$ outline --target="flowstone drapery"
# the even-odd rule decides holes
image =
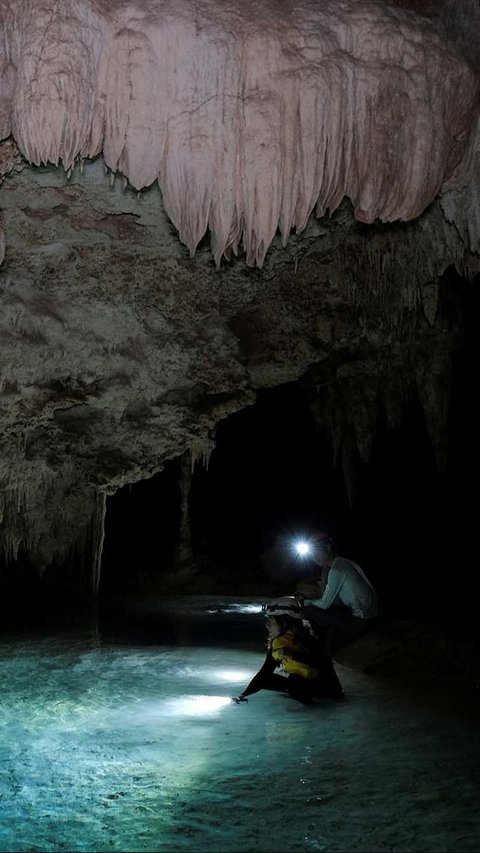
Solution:
[[[474,138],[479,80],[453,41],[442,38],[433,24],[390,3],[298,0],[288,6],[268,0],[256,4],[197,0],[192,9],[169,0],[106,5],[96,0],[56,3],[2,0],[2,87],[0,139],[12,134],[26,160],[34,164],[62,164],[68,173],[78,160],[103,155],[108,170],[122,173],[138,191],[158,180],[166,211],[192,255],[208,229],[216,262],[242,245],[248,264],[261,264],[278,228],[285,242],[292,229],[302,232],[313,210],[319,217],[336,209],[345,195],[351,200],[356,218],[363,222],[407,220],[417,217],[442,188],[461,186]]]

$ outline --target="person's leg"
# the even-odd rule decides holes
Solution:
[[[313,679],[306,679],[300,676],[293,674],[288,677],[288,693],[291,698],[304,704],[313,704],[312,695],[312,685]]]
[[[313,696],[320,698],[336,698],[344,695],[343,689],[332,662],[330,665],[326,666],[320,673],[318,677],[312,681],[310,688]]]
[[[289,678],[273,673],[265,678],[265,680],[262,685],[262,689],[271,690],[277,692],[288,693],[288,684]]]
[[[304,607],[305,612],[305,616],[309,621],[317,637],[324,645],[327,651],[331,654],[332,648],[338,647],[338,641],[341,644],[342,633],[346,624],[349,624],[350,611],[344,607],[332,607],[325,610],[314,605],[308,605]]]
[[[336,624],[332,624],[328,631],[325,643],[326,650],[330,655],[365,632],[368,628],[368,622],[352,615],[349,611],[345,612]]]

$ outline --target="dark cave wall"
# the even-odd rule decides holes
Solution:
[[[356,501],[349,507],[342,472],[334,468],[328,439],[318,435],[298,384],[262,395],[256,406],[233,417],[218,430],[217,445],[208,471],[196,471],[189,503],[197,570],[177,577],[178,583],[164,588],[166,592],[221,592],[227,594],[271,594],[291,592],[297,576],[307,570],[291,557],[287,547],[294,535],[324,526],[334,533],[340,552],[359,561],[375,584],[385,616],[461,621],[470,604],[451,595],[465,565],[471,566],[473,549],[473,509],[467,491],[475,475],[472,455],[466,453],[461,434],[452,449],[454,457],[445,475],[438,472],[422,412],[415,398],[406,405],[400,429],[394,430],[380,423],[369,465],[359,465]],[[113,497],[106,531],[109,545],[104,554],[102,595],[107,599],[124,582],[130,589],[143,582],[147,590],[162,589],[162,582],[172,569],[178,515],[175,511],[176,484],[170,478],[170,501],[167,497],[167,475],[161,474],[151,488],[148,507],[143,504],[134,486],[128,494]],[[457,417],[464,420],[460,406]],[[169,508],[162,518],[162,507]]]
[[[466,627],[474,625],[477,613],[467,585],[473,576],[476,550],[476,491],[479,478],[477,380],[480,314],[478,280],[468,282],[451,269],[442,286],[441,309],[448,317],[453,354],[448,430],[448,459],[444,470],[439,471],[424,411],[414,391],[405,399],[398,426],[390,426],[380,403],[376,412],[376,428],[368,461],[355,456],[355,495],[351,501],[341,464],[335,462],[330,434],[311,413],[315,399],[310,377],[258,392],[256,403],[218,423],[208,470],[196,464],[189,501],[194,563],[180,566],[177,561],[180,523],[180,456],[166,462],[162,473],[122,489],[107,499],[105,535],[100,580],[100,607],[107,607],[118,596],[159,596],[172,593],[279,594],[292,591],[297,577],[307,569],[292,560],[288,547],[293,535],[326,526],[337,539],[339,552],[358,560],[375,584],[385,616],[434,620]],[[85,555],[75,554],[65,565],[50,565],[40,578],[24,553],[0,573],[3,623],[39,620],[45,612],[47,621],[73,618],[75,611],[87,605],[85,591],[89,581]]]
[[[109,499],[101,590],[104,602],[123,585],[137,589],[143,585],[152,595],[167,592],[221,592],[225,594],[272,594],[289,592],[304,569],[292,560],[287,546],[295,534],[326,526],[335,536],[340,552],[359,561],[377,587],[383,612],[390,617],[425,619],[459,625],[474,618],[473,606],[462,585],[463,572],[470,578],[475,550],[476,489],[479,474],[476,378],[479,345],[476,331],[479,313],[478,282],[467,282],[452,270],[444,283],[442,305],[449,316],[454,343],[448,431],[448,456],[445,470],[439,471],[424,412],[414,391],[405,399],[398,427],[392,428],[380,406],[369,461],[355,460],[355,497],[350,501],[341,467],[333,462],[332,444],[326,431],[318,427],[311,413],[311,391],[306,382],[296,382],[259,392],[256,404],[228,418],[216,427],[216,446],[207,469],[196,465],[189,502],[195,563],[190,572],[175,573],[174,557],[179,525],[178,459],[171,462],[168,469],[151,480],[123,490]]]
[[[153,477],[125,487],[107,499],[107,511],[100,588],[101,595],[109,595],[117,589],[128,589],[140,587],[170,568],[174,562],[180,522],[180,491],[179,486],[180,458],[166,462],[163,471]]]

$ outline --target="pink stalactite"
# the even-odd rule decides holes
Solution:
[[[9,48],[9,42],[6,37],[9,32],[5,26],[0,29],[0,140],[7,138],[11,134],[12,126],[12,118],[11,114],[15,79],[15,70],[11,60]],[[2,21],[4,25],[7,19],[5,17]]]
[[[14,10],[12,40],[12,61],[17,69],[12,108],[12,132],[24,156],[35,165],[50,162],[56,165],[62,162],[66,170],[71,168],[91,130],[95,88],[100,58],[105,40],[107,28],[105,21],[90,3],[77,3],[73,0],[53,1],[23,0],[11,6]]]
[[[93,157],[102,151],[107,167],[124,174],[137,190],[158,180],[167,212],[192,255],[208,228],[211,232],[213,254],[218,265],[224,252],[244,248],[248,265],[260,265],[278,228],[285,243],[292,229],[302,230],[313,210],[319,217],[333,210],[348,195],[361,222],[407,220],[418,216],[458,170],[471,142],[471,129],[478,113],[478,78],[453,43],[446,41],[425,19],[381,0],[262,0],[194,0],[187,4],[172,0],[61,0],[0,0],[0,130],[4,136],[12,132],[24,156],[34,164],[52,162],[70,168],[77,157]]]

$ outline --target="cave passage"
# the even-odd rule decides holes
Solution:
[[[219,423],[208,470],[198,464],[193,475],[189,503],[194,558],[202,571],[202,588],[185,588],[184,592],[222,592],[226,594],[292,592],[280,585],[293,583],[298,566],[276,576],[275,560],[285,560],[285,547],[296,533],[320,527],[330,529],[337,541],[339,552],[360,562],[375,584],[386,616],[425,619],[468,627],[474,610],[470,600],[452,598],[452,585],[474,552],[475,506],[470,494],[476,487],[479,471],[476,435],[477,416],[470,393],[478,345],[471,342],[459,352],[454,367],[449,437],[449,459],[445,473],[439,473],[422,409],[415,395],[406,402],[400,427],[393,430],[380,414],[369,463],[358,463],[354,504],[349,504],[342,472],[333,464],[331,444],[326,434],[316,427],[305,392],[298,382],[259,392],[256,404]],[[109,499],[100,596],[105,601],[122,587],[133,588],[154,581],[173,568],[179,525],[179,459],[168,461],[164,471],[151,479],[123,489]]]

